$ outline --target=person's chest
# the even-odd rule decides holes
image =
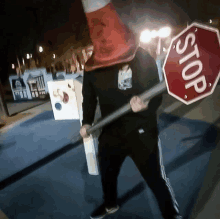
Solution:
[[[137,94],[139,91],[138,83],[137,82],[135,73],[130,67],[127,71],[123,71],[116,69],[112,69],[101,72],[100,71],[93,74],[93,84],[96,92],[99,97],[101,96],[108,97],[116,98],[129,97],[129,98],[133,95]]]

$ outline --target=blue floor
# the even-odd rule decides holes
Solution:
[[[43,113],[32,119],[25,122],[20,125],[15,127],[8,132],[0,137],[0,143],[1,149],[0,158],[0,181],[4,180],[15,173],[20,171],[41,159],[46,157],[53,152],[67,145],[72,146],[72,149],[58,158],[42,166],[23,178],[0,191],[0,207],[7,216],[11,219],[22,219],[26,218],[30,219],[60,219],[75,218],[84,219],[88,218],[92,210],[102,202],[102,196],[100,176],[92,176],[88,174],[84,148],[82,144],[78,145],[71,145],[70,140],[71,136],[78,133],[80,125],[79,121],[55,121],[52,111]],[[184,218],[189,218],[192,210],[196,201],[206,173],[212,150],[215,148],[218,140],[218,131],[216,127],[204,122],[179,118],[166,114],[162,114],[159,118],[159,123],[160,137],[162,144],[163,159],[166,173],[174,190],[177,201],[180,207],[180,211]],[[162,219],[161,215],[154,197],[151,191],[146,185],[131,159],[127,158],[122,167],[119,177],[118,185],[120,210],[113,216],[106,217],[109,218],[131,218],[139,219],[143,218],[156,219]]]

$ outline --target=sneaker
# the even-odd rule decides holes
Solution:
[[[104,207],[106,206],[103,205],[101,206],[92,213],[90,218],[93,219],[101,219],[110,214],[112,214],[119,210],[119,206],[118,206],[111,208],[108,209]]]

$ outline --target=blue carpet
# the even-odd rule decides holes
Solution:
[[[88,174],[84,149],[83,145],[79,145],[60,157],[41,167],[22,179],[0,191],[0,207],[10,219],[21,219],[28,218],[39,219],[47,219],[88,218],[92,210],[102,202],[102,196],[100,176],[92,176]],[[168,114],[162,114],[159,119],[159,129],[166,174],[169,179],[180,207],[180,211],[184,218],[189,218],[194,205],[200,191],[210,158],[211,152],[216,146],[218,131],[215,126],[199,121],[180,118],[175,117]],[[46,112],[14,128],[4,135],[0,137],[0,141],[2,146],[0,164],[1,180],[31,164],[60,148],[70,143],[70,137],[79,131],[79,121],[54,121],[52,112]],[[106,218],[132,218],[139,219],[144,218],[154,219],[162,219],[155,199],[151,191],[146,185],[136,167],[131,159],[127,158],[124,163],[120,172],[118,184],[119,202],[122,207],[115,215]]]

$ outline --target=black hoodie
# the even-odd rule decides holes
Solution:
[[[140,47],[136,53],[135,58],[129,63],[130,71],[125,78],[119,76],[119,73],[121,65],[117,65],[88,72],[84,72],[83,85],[83,105],[82,103],[83,111],[83,118],[82,125],[87,124],[93,124],[97,102],[97,97],[99,101],[101,112],[103,118],[107,116],[126,104],[130,102],[131,98],[135,95],[141,94],[145,91],[148,90],[156,85],[160,82],[156,63],[149,53]],[[148,105],[148,109],[144,110],[145,111],[135,113],[131,111],[105,127],[104,129],[113,128],[125,136],[134,130],[144,125],[149,130],[157,128],[157,119],[156,112],[162,101],[162,94],[150,100]]]

